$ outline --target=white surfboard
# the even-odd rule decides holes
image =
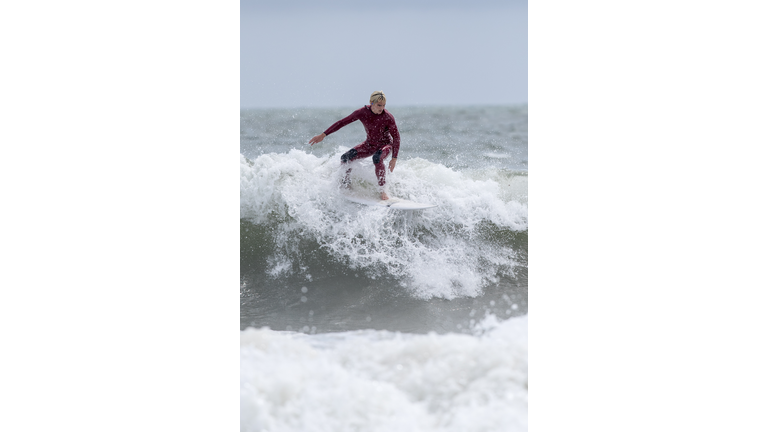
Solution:
[[[355,195],[346,193],[342,193],[342,196],[346,199],[352,202],[373,206],[379,206],[402,210],[419,210],[437,207],[437,205],[431,204],[420,203],[396,197],[391,197],[387,200],[383,200],[370,197]]]

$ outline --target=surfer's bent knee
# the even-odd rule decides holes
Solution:
[[[380,163],[381,159],[382,150],[378,150],[373,156],[372,159],[374,164],[378,165]]]
[[[348,151],[341,156],[341,162],[344,163],[350,162],[354,159],[357,154],[357,150],[353,148]]]

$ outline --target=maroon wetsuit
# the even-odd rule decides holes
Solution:
[[[400,136],[393,115],[385,109],[381,114],[375,114],[371,109],[371,105],[367,105],[335,123],[324,132],[326,136],[359,119],[366,130],[367,136],[365,141],[342,155],[341,159],[344,164],[354,160],[372,156],[379,185],[384,186],[386,172],[383,161],[392,152],[392,158],[397,158],[400,144]]]

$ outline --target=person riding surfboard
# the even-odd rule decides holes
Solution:
[[[392,158],[389,163],[390,173],[395,168],[400,146],[400,137],[394,117],[389,111],[385,109],[386,99],[383,91],[374,91],[370,97],[370,104],[363,107],[353,112],[348,116],[336,122],[324,132],[310,139],[309,144],[313,145],[322,141],[328,135],[355,121],[360,120],[366,131],[367,136],[365,141],[349,150],[341,156],[342,165],[348,164],[352,161],[372,156],[382,200],[388,200],[389,198],[384,189],[386,182],[386,172],[383,160],[391,154]],[[351,168],[347,168],[342,184],[348,187]]]

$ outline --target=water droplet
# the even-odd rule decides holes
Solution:
[[[302,287],[301,290],[302,293],[306,293],[308,292],[308,288],[306,287]]]

